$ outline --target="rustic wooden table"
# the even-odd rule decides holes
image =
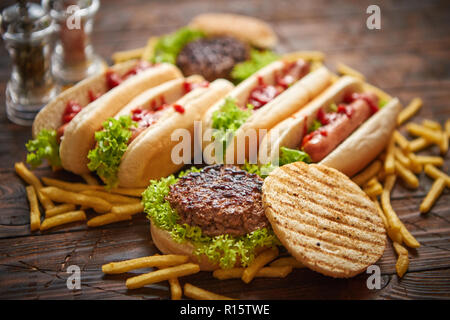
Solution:
[[[219,0],[169,1],[108,0],[102,2],[93,34],[93,42],[97,52],[108,59],[114,51],[143,46],[149,36],[166,33],[184,25],[196,14],[207,11],[235,12],[259,17],[267,21],[273,26],[280,38],[279,52],[285,52],[302,49],[324,51],[327,56],[326,64],[331,68],[339,61],[350,65],[364,73],[370,82],[399,97],[404,104],[419,95],[424,101],[424,107],[414,119],[432,118],[443,123],[450,115],[450,4],[445,1],[380,1],[382,25],[380,30],[368,30],[366,26],[366,7],[374,1],[296,1],[292,0],[262,1]],[[166,282],[135,290],[126,290],[125,279],[131,275],[103,276],[100,266],[106,262],[151,255],[157,252],[151,241],[148,222],[143,214],[136,216],[130,221],[89,230],[84,224],[73,224],[43,232],[30,233],[29,212],[24,183],[14,174],[13,163],[25,160],[25,143],[30,137],[30,128],[14,125],[5,118],[5,88],[10,72],[10,60],[2,43],[0,52],[0,298],[13,299],[167,299],[171,295]],[[447,189],[431,211],[425,215],[420,215],[418,207],[433,182],[421,173],[419,189],[411,191],[398,182],[393,193],[392,205],[404,223],[421,244],[420,249],[410,251],[410,266],[407,274],[400,280],[395,273],[396,256],[390,243],[378,264],[382,271],[382,290],[369,290],[366,285],[367,273],[348,280],[332,279],[306,269],[297,269],[285,279],[257,279],[248,285],[239,280],[218,281],[208,273],[200,273],[180,280],[218,293],[241,299],[387,299],[450,298],[450,195]],[[70,264],[81,267],[81,289],[73,291],[66,288],[67,268]],[[39,176],[52,176],[77,179],[66,173],[54,174],[44,166],[36,171]],[[438,154],[438,150],[433,148],[423,153]],[[444,170],[448,171],[450,161],[447,155]],[[2,1],[2,9],[13,1]]]

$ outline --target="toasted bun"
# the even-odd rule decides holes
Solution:
[[[365,122],[335,149],[319,163],[337,169],[350,177],[362,169],[376,157],[382,150],[385,146],[396,125],[396,119],[401,107],[397,98],[393,98],[379,111]],[[278,157],[280,148],[284,146],[288,148],[298,148],[302,141],[305,127],[308,128],[316,117],[318,110],[322,108],[328,108],[330,104],[341,99],[348,91],[363,92],[363,83],[356,79],[351,77],[342,77],[320,95],[292,117],[285,120],[277,125],[265,136],[260,145],[258,158],[261,163],[266,163],[268,159],[272,161]]]
[[[172,151],[178,157],[180,150],[175,149],[176,146],[187,145],[193,150],[194,121],[201,121],[203,115],[209,107],[228,93],[234,87],[229,81],[222,79],[218,79],[213,82],[206,88],[196,88],[181,99],[177,103],[184,107],[185,113],[180,113],[173,110],[169,110],[163,121],[159,121],[148,128],[135,139],[129,146],[122,159],[118,173],[119,185],[125,187],[143,187],[148,185],[149,180],[156,179],[166,176],[182,168],[185,163],[174,163],[172,159]],[[181,136],[185,133],[190,133],[189,137]],[[175,141],[171,141],[174,133]],[[190,160],[194,154],[191,152]],[[183,139],[189,139],[187,142]]]
[[[207,35],[212,36],[229,35],[248,43],[256,47],[263,48],[273,48],[277,43],[277,36],[270,26],[266,23],[259,19],[247,16],[233,14],[217,13],[207,13],[196,16],[190,23],[189,26],[202,31]]]
[[[104,71],[81,81],[72,87],[62,92],[42,109],[37,115],[33,123],[32,130],[33,137],[36,137],[39,132],[44,129],[58,129],[62,124],[62,117],[68,101],[73,100],[75,101],[83,107],[87,106],[90,102],[89,97],[89,90],[95,95],[102,95],[108,91],[107,84],[105,80],[106,69]],[[137,60],[133,60],[111,66],[109,69],[120,75],[122,75],[135,66],[138,62]]]
[[[265,211],[275,233],[282,243],[295,258],[309,268],[328,276],[339,278],[345,278],[352,277],[364,271],[369,266],[373,264],[382,256],[386,243],[386,236],[383,223],[374,204],[362,190],[345,175],[334,169],[321,165],[308,165],[302,162],[296,162],[275,169],[265,180],[263,186],[263,200]]]
[[[235,143],[231,143],[227,149],[228,159],[235,159],[232,154],[237,155],[234,148],[238,148],[238,141],[244,141],[244,138],[251,129],[258,130],[265,129],[269,130],[279,122],[288,117],[301,108],[316,95],[327,87],[331,81],[331,74],[325,67],[321,67],[316,70],[308,74],[274,99],[253,113],[242,126],[236,131],[234,139]],[[274,83],[276,74],[284,68],[284,63],[281,61],[275,61],[257,72],[242,82],[223,99],[219,101],[207,111],[203,119],[203,132],[206,132],[212,128],[212,116],[224,103],[226,98],[230,98],[235,99],[238,105],[245,105],[251,91],[257,86],[259,77],[266,83]],[[215,163],[215,157],[209,152],[204,152],[204,161],[210,164]],[[203,139],[201,142],[204,150],[210,142]],[[246,144],[246,157],[248,157],[249,148]]]
[[[169,64],[161,64],[148,69],[128,79],[118,86],[112,89],[84,108],[69,124],[65,130],[63,138],[60,147],[60,155],[63,168],[78,174],[89,172],[87,165],[88,161],[87,156],[89,151],[94,147],[95,143],[94,133],[101,129],[103,122],[108,118],[113,116],[136,96],[146,90],[164,82],[181,76],[181,72],[174,66]]]
[[[173,240],[170,233],[155,226],[152,222],[150,225],[151,234],[153,242],[158,249],[164,254],[176,254],[189,256],[189,259],[193,262],[199,264],[201,271],[211,271],[219,269],[219,265],[211,263],[206,256],[198,256],[193,254],[194,248],[191,242],[187,241],[180,243]]]

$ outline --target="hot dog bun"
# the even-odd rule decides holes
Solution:
[[[216,36],[229,35],[248,43],[256,47],[263,48],[273,48],[277,43],[277,36],[268,24],[256,18],[241,15],[221,13],[207,13],[196,16],[189,24],[191,28],[203,31],[207,36]]]
[[[60,147],[60,155],[63,168],[77,174],[81,174],[89,172],[87,165],[88,161],[87,157],[89,150],[93,148],[95,144],[94,133],[101,129],[102,123],[108,118],[113,116],[136,96],[146,90],[169,80],[182,76],[180,71],[175,66],[168,64],[160,64],[143,71],[134,76],[129,78],[94,101],[84,108],[69,124],[65,130],[64,134]]]
[[[323,67],[319,67],[296,82],[283,92],[259,109],[254,111],[244,124],[235,132],[234,143],[230,143],[227,149],[227,159],[234,159],[237,154],[235,151],[238,146],[239,139],[243,139],[250,130],[256,130],[257,133],[262,129],[269,130],[278,123],[300,109],[331,83],[331,74],[327,68]],[[285,66],[284,61],[276,61],[263,68],[241,83],[225,97],[208,110],[203,119],[203,133],[212,128],[212,117],[215,112],[220,109],[225,102],[225,98],[230,98],[235,99],[238,105],[245,105],[250,93],[258,84],[260,78],[266,83],[270,84],[274,83],[276,76]],[[207,163],[214,163],[216,158],[207,152],[204,152],[204,158]],[[210,141],[202,141],[204,150]],[[249,146],[246,144],[246,159],[248,156],[248,152]]]
[[[213,82],[207,87],[196,88],[192,91],[176,102],[184,108],[184,113],[177,112],[173,109],[168,111],[164,117],[164,121],[159,121],[148,128],[135,139],[129,146],[122,159],[118,173],[119,185],[125,187],[142,187],[147,186],[150,179],[158,179],[168,175],[182,168],[185,163],[181,163],[177,164],[172,161],[172,153],[176,145],[180,144],[178,135],[174,136],[176,141],[172,141],[171,136],[177,129],[184,130],[183,133],[189,133],[189,145],[193,148],[194,121],[201,121],[202,117],[208,108],[228,93],[234,87],[229,81],[222,79],[218,79]],[[191,159],[193,154],[191,151]]]
[[[66,90],[61,93],[44,107],[37,115],[33,123],[32,130],[33,137],[36,137],[39,132],[43,129],[58,129],[62,124],[62,116],[69,100],[73,100],[83,107],[87,106],[90,102],[89,95],[89,90],[95,95],[102,95],[108,91],[107,84],[105,80],[105,75],[108,70],[110,70],[120,75],[124,74],[129,70],[136,66],[138,62],[137,60],[131,60],[126,62],[114,65],[98,74],[81,81],[72,87]]]
[[[351,176],[366,166],[385,146],[394,128],[397,115],[401,108],[401,106],[397,98],[393,98],[379,111],[366,121],[335,149],[323,159],[320,163],[337,169],[349,176]],[[264,138],[259,147],[259,161],[265,164],[267,160],[274,161],[278,156],[280,147],[285,147],[295,149],[299,147],[302,141],[305,128],[309,128],[316,117],[320,108],[328,109],[333,102],[340,101],[349,92],[362,92],[365,88],[364,83],[357,79],[349,76],[344,76],[338,80],[304,108],[291,117],[281,122],[270,131]]]

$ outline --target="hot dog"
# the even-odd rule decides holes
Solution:
[[[257,72],[240,84],[226,96],[209,109],[203,119],[203,132],[215,130],[213,140],[222,142],[225,148],[222,155],[209,148],[210,140],[202,139],[204,161],[210,164],[220,162],[223,158],[228,163],[235,163],[237,159],[237,141],[243,137],[250,131],[258,132],[262,129],[268,130],[303,107],[319,93],[327,87],[331,81],[331,74],[324,66],[311,71],[310,62],[300,59],[293,61],[275,61]],[[245,145],[245,157],[248,157],[249,146]],[[232,135],[226,134],[227,130],[232,131]]]
[[[379,96],[367,89],[363,82],[347,75],[338,80],[304,108],[289,118],[281,122],[271,130],[261,142],[259,150],[259,161],[263,163],[280,160],[281,153],[288,148],[303,154],[308,161],[324,164],[335,168],[350,176],[356,173],[370,162],[384,147],[395,125],[395,120],[401,107],[397,98],[392,98],[388,101],[382,101]]]
[[[30,155],[28,160],[34,165],[40,164],[44,158],[51,161],[53,166],[61,166],[70,171],[77,173],[87,172],[86,161],[83,156],[87,155],[86,145],[93,142],[93,133],[100,127],[102,122],[114,114],[134,97],[143,91],[171,79],[181,77],[180,71],[174,66],[167,64],[157,64],[153,65],[147,62],[134,60],[125,62],[106,69],[101,73],[84,80],[64,91],[41,110],[35,118],[32,129],[35,145],[39,145],[39,149],[29,147]],[[75,132],[82,132],[79,137],[84,136],[80,139],[72,139]],[[50,152],[53,156],[49,157]]]

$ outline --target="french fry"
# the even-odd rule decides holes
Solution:
[[[420,211],[421,213],[425,213],[429,211],[435,202],[441,194],[445,187],[445,181],[443,177],[439,177],[439,178],[435,180],[431,188],[426,196],[422,202],[420,206]]]
[[[379,183],[377,183],[377,184],[363,188],[363,191],[370,197],[375,197],[382,194],[383,188],[381,184]]]
[[[420,244],[415,238],[408,230],[404,224],[400,221],[401,227],[400,231],[402,238],[402,242],[411,248],[416,248],[420,247]]]
[[[152,267],[165,268],[177,265],[180,265],[188,262],[189,258],[188,256],[169,254],[171,255],[156,255],[150,256],[127,260],[117,262],[113,262],[106,264],[102,266],[102,272],[106,274],[118,274],[127,272],[132,270]]]
[[[384,162],[384,170],[387,175],[390,175],[395,173],[395,158],[394,156],[395,142],[393,137],[391,137],[390,141],[389,141],[386,154],[386,158]]]
[[[82,194],[88,195],[96,197],[101,198],[111,203],[118,204],[134,204],[140,201],[139,200],[139,199],[131,197],[129,197],[117,194],[112,194],[104,191],[92,190],[84,190],[86,191],[81,191]]]
[[[141,197],[142,194],[145,190],[145,188],[114,188],[109,191],[112,193],[114,193],[127,196],[136,197]]]
[[[141,56],[141,59],[145,61],[150,61],[154,54],[154,48],[158,40],[158,38],[156,37],[152,37],[148,39],[147,44]]]
[[[297,51],[295,52],[288,53],[284,55],[283,55],[282,59],[285,61],[294,61],[299,59],[303,59],[309,61],[322,61],[325,59],[325,55],[323,52],[319,51]]]
[[[28,200],[30,205],[30,227],[31,231],[39,230],[40,226],[40,213],[36,192],[34,186],[31,185],[26,187],[26,191]]]
[[[144,53],[145,47],[141,48],[139,48],[123,51],[118,51],[114,53],[113,52],[112,59],[114,63],[115,64],[135,59],[140,59],[143,53]]]
[[[372,200],[377,208],[378,213],[382,220],[386,230],[390,229],[389,228],[389,224],[387,219],[381,207],[379,202],[376,197],[373,197]]]
[[[139,213],[143,212],[144,208],[142,204],[143,203],[138,202],[138,203],[127,204],[121,205],[114,205],[111,210],[112,211],[110,212],[118,215],[126,215],[130,216]]]
[[[130,220],[133,218],[130,216],[123,215],[119,215],[112,213],[107,213],[94,217],[87,221],[88,228],[89,227],[97,227],[107,225],[112,223]]]
[[[130,278],[126,279],[126,287],[129,289],[133,289],[140,288],[146,285],[159,282],[168,280],[172,278],[176,278],[197,273],[200,271],[199,265],[191,263],[184,264],[155,271],[137,276]]]
[[[372,178],[377,175],[378,172],[382,169],[382,165],[381,161],[377,160],[373,161],[368,167],[358,174],[352,178],[353,182],[354,182],[360,186],[361,186]]]
[[[400,278],[405,274],[409,266],[409,260],[408,255],[401,254],[401,256],[400,254],[397,260],[396,267],[396,269],[397,273]]]
[[[393,245],[395,250],[398,255],[408,255],[408,250],[399,243],[395,242],[393,242]]]
[[[59,214],[64,213],[71,211],[75,211],[76,207],[74,204],[60,204],[62,205],[55,206],[55,207],[45,211],[45,217],[48,218],[55,216]]]
[[[406,184],[408,187],[413,188],[418,188],[419,184],[419,181],[415,175],[408,169],[403,166],[399,161],[395,161],[395,168],[396,172],[402,179]]]
[[[278,256],[278,250],[275,246],[275,248],[268,249],[260,253],[253,261],[244,271],[242,276],[242,280],[246,283],[249,283],[254,277],[258,271],[260,269],[265,265],[274,259]]]
[[[41,203],[45,210],[52,208],[55,206],[51,200],[46,196],[41,193],[40,190],[43,186],[39,179],[27,168],[23,162],[19,162],[21,163],[15,163],[15,170],[18,175],[26,182],[31,185],[35,188],[35,191]]]
[[[431,145],[432,143],[428,140],[422,137],[416,138],[418,139],[413,140],[409,143],[411,152],[416,152],[420,151],[425,148]]]
[[[448,137],[450,137],[450,119],[448,119],[445,124],[445,128],[444,129]]]
[[[290,266],[294,268],[305,268],[305,266],[301,262],[294,258],[295,257],[289,256],[291,257],[282,257],[270,263],[270,267],[277,267]]]
[[[40,227],[40,230],[42,231],[64,224],[66,224],[78,221],[82,221],[86,220],[86,216],[84,211],[80,210],[78,211],[73,211],[64,213],[48,218],[44,219]]]
[[[399,126],[412,117],[413,115],[417,113],[422,106],[423,102],[421,98],[414,98],[409,104],[408,106],[401,111],[397,119],[397,123]]]
[[[398,217],[395,212],[392,208],[390,201],[390,193],[395,183],[396,177],[395,175],[390,175],[386,177],[384,189],[381,196],[381,204],[384,212],[389,223],[390,229],[392,229],[392,232],[399,232],[401,228],[401,223]]]
[[[364,81],[365,79],[364,75],[358,71],[342,63],[338,63],[337,66],[337,72],[343,75],[348,75]]]
[[[86,206],[93,209],[98,212],[103,213],[110,211],[112,207],[111,203],[108,202],[103,199],[78,193],[63,190],[56,187],[46,187],[41,189],[41,192],[47,196],[54,201],[58,202],[67,203]]]
[[[97,185],[90,185],[83,183],[78,183],[68,182],[56,179],[46,177],[42,177],[42,180],[45,185],[55,187],[69,191],[76,192],[80,192],[88,190],[100,190],[104,189],[101,186]]]
[[[394,151],[394,156],[397,162],[398,160],[404,167],[409,168],[411,164],[411,162],[410,158],[409,158],[403,154],[403,153],[399,148],[395,148]]]
[[[233,300],[233,299],[222,295],[216,294],[206,290],[199,288],[188,283],[187,282],[184,286],[184,294],[186,297],[198,300]]]
[[[426,164],[424,167],[424,172],[430,177],[434,179],[439,179],[437,178],[442,177],[445,181],[446,187],[450,187],[450,178],[448,175],[441,171],[437,169],[437,168],[430,164]]]
[[[422,122],[422,124],[423,126],[432,130],[434,130],[441,131],[442,129],[441,125],[437,122],[432,120],[426,119],[425,118]]]
[[[438,132],[420,125],[415,123],[407,123],[406,128],[410,134],[417,136],[423,137],[425,139],[431,141],[431,142],[439,145],[440,144],[443,137],[441,132]]]
[[[171,293],[171,299],[174,300],[180,300],[182,296],[182,291],[178,278],[172,278],[168,280],[169,282],[170,289]]]
[[[258,270],[258,271],[254,277],[271,278],[283,278],[287,276],[292,270],[294,268],[293,265],[288,265],[288,263],[293,264],[295,263],[290,262],[278,263],[281,264],[286,264],[284,265],[264,267]],[[230,269],[218,269],[213,272],[213,277],[214,277],[220,280],[231,279],[236,279],[241,278],[244,273],[245,268],[232,268]],[[303,264],[301,268],[304,268]]]
[[[99,185],[98,180],[93,176],[89,173],[84,173],[86,174],[82,174],[81,176],[85,181],[88,185]]]
[[[407,156],[410,160],[410,167],[411,171],[417,174],[421,173],[423,170],[423,166],[419,161],[414,153],[411,152],[407,154]]]
[[[407,153],[408,152],[410,151],[410,145],[408,140],[397,130],[395,130],[393,134],[395,142],[399,146],[402,151]]]
[[[418,155],[420,156],[416,156],[418,162],[424,165],[429,164],[431,164],[437,166],[442,166],[444,162],[444,160],[442,157],[434,156],[422,156]]]

